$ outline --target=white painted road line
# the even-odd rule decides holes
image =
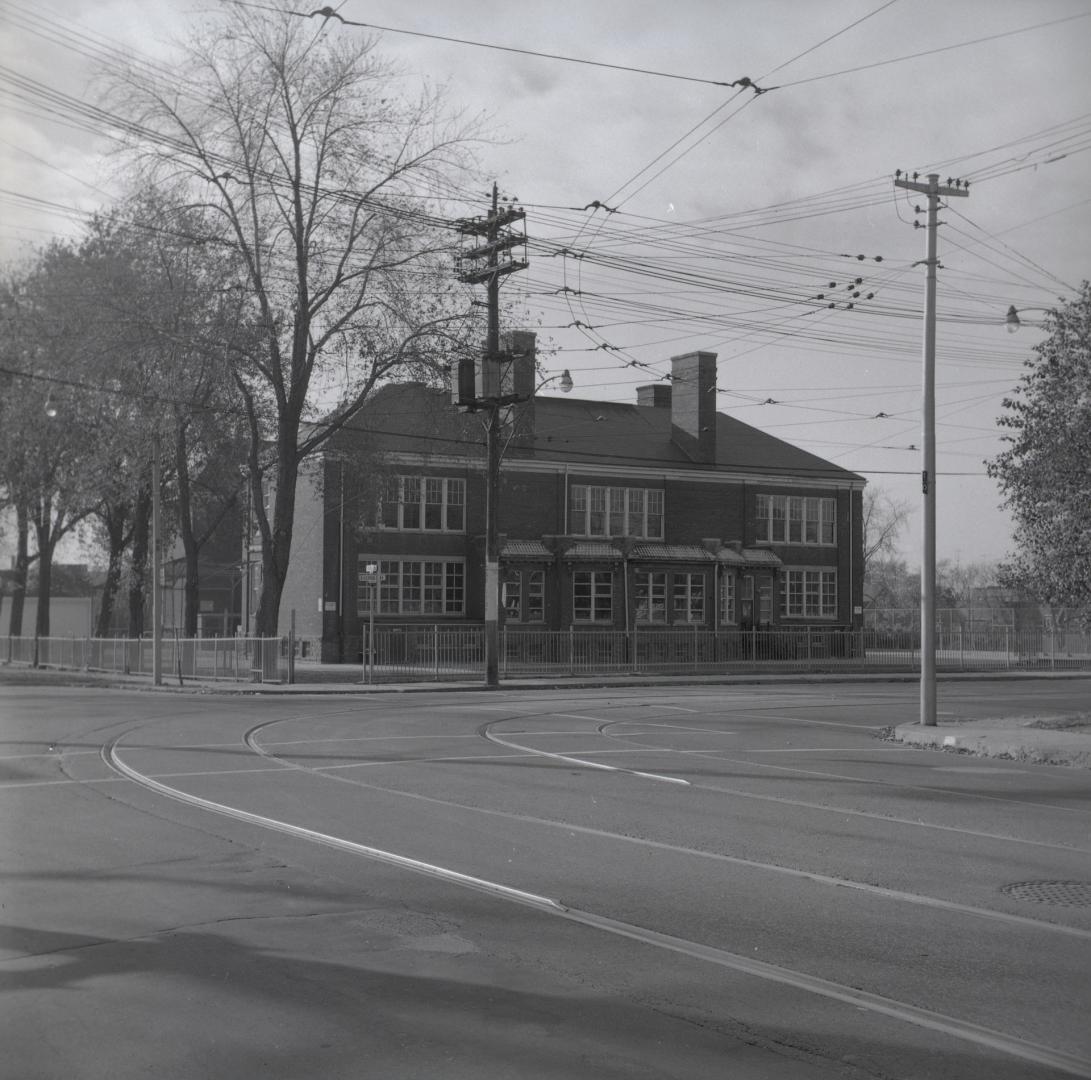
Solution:
[[[486,726],[483,733],[487,739],[510,749],[583,767],[605,771],[615,772],[663,782],[686,786],[690,786],[689,781],[674,777],[625,769],[581,758],[540,750],[510,741],[496,735]],[[593,721],[597,718],[585,718]]]

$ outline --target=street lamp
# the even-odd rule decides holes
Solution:
[[[1017,309],[1014,305],[1010,305],[1006,313],[1005,322],[1006,328],[1009,333],[1015,333],[1020,329],[1023,323],[1020,317],[1020,311],[1034,310],[1049,313],[1053,308],[1041,307],[1028,307]]]
[[[540,389],[551,381],[558,380],[559,389],[566,394],[572,391],[574,385],[573,380],[568,369],[564,369],[563,373],[559,376],[554,376],[545,380],[537,389]]]

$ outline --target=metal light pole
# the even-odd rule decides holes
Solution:
[[[368,586],[369,606],[369,613],[367,638],[362,647],[362,681],[369,684],[373,681],[374,673],[374,657],[375,613],[380,576],[378,563],[367,563],[365,567],[365,572],[361,580]]]
[[[157,431],[153,437],[152,481],[152,663],[153,685],[162,685],[162,619],[160,590],[161,560],[160,550],[161,536],[160,478],[161,470],[161,447],[159,435]]]
[[[937,726],[936,682],[935,587],[936,557],[935,381],[937,234],[939,196],[967,196],[969,192],[960,186],[940,185],[938,174],[929,174],[927,183],[896,179],[896,186],[926,194],[928,198],[926,236],[927,240],[923,359],[922,400],[922,532],[920,724],[927,726]]]

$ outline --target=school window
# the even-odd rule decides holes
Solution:
[[[378,520],[383,528],[404,531],[463,532],[465,528],[465,480],[460,478],[399,476],[392,479],[385,487],[380,501]]]
[[[704,622],[705,584],[705,575],[698,573],[677,573],[672,575],[672,621],[676,624],[680,623],[699,624]]]
[[[837,576],[835,570],[786,570],[784,579],[783,614],[788,617],[837,618]]]
[[[772,622],[773,600],[773,588],[771,582],[762,582],[758,588],[758,621],[760,626],[769,626]]]
[[[660,572],[637,572],[634,578],[634,610],[636,623],[665,623],[667,619],[667,574]]]
[[[759,494],[756,498],[756,514],[755,539],[778,543],[833,546],[836,541],[836,499],[830,498]]]
[[[376,599],[375,613],[381,615],[460,615],[464,613],[465,576],[464,563],[459,560],[412,560],[382,559],[361,555],[359,560],[358,593],[358,613],[363,616],[372,614],[372,596]],[[369,563],[378,564],[378,583],[370,583],[363,567]]]
[[[615,536],[627,536],[649,539],[663,539],[663,491],[659,489],[632,488],[591,485],[571,485],[569,496],[569,531],[571,535],[608,537]]]
[[[502,602],[506,622],[544,622],[544,570],[506,570],[502,584]]]
[[[613,576],[612,571],[574,571],[573,576],[573,622],[596,622],[611,623],[613,618],[612,608]]]
[[[734,573],[724,573],[720,581],[719,610],[719,620],[722,625],[734,624],[737,620],[736,604],[737,578]]]

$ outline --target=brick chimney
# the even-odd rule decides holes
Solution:
[[[672,358],[672,384],[671,403],[672,439],[697,462],[711,464],[716,460],[716,353],[697,351]]]
[[[669,408],[672,400],[671,386],[665,382],[637,387],[637,405],[644,407],[656,407]]]

